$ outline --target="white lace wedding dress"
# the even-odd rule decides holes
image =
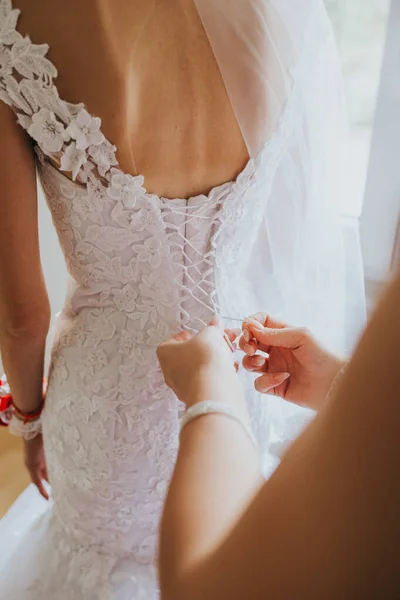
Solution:
[[[294,87],[275,132],[235,181],[212,190],[209,195],[169,201],[146,192],[143,177],[120,172],[115,156],[115,147],[102,135],[100,119],[89,115],[83,105],[72,105],[60,99],[54,83],[57,71],[46,57],[48,46],[34,44],[16,30],[19,11],[12,9],[10,0],[0,0],[0,98],[15,110],[19,122],[35,142],[39,175],[71,276],[68,298],[56,327],[43,427],[47,464],[52,487],[51,507],[41,500],[34,488],[28,488],[0,524],[0,595],[3,600],[110,600],[154,599],[158,597],[155,568],[157,525],[178,442],[179,405],[165,386],[154,353],[159,342],[183,327],[198,330],[215,312],[238,318],[262,307],[309,324],[326,333],[327,316],[332,319],[331,293],[337,301],[339,277],[321,286],[324,294],[315,297],[307,282],[294,259],[303,251],[302,266],[310,269],[314,258],[305,242],[311,230],[325,257],[332,249],[332,265],[339,260],[331,232],[332,215],[310,209],[304,222],[320,222],[318,233],[303,224],[303,235],[291,240],[290,260],[282,244],[282,271],[273,267],[265,223],[267,199],[274,210],[274,185],[292,152],[298,121],[296,115],[303,74]],[[254,428],[267,472],[275,466],[271,451],[305,417],[299,410],[256,398],[249,381],[245,381]],[[304,62],[314,55],[317,38],[309,38],[304,50]],[[258,289],[250,267],[262,276],[265,286]],[[344,326],[339,312],[330,339]],[[73,172],[73,181],[62,172]]]

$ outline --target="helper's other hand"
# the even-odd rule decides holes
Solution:
[[[321,408],[335,376],[345,363],[319,345],[307,329],[303,328],[292,327],[273,319],[265,313],[259,313],[245,320],[239,346],[247,354],[242,363],[245,369],[258,375],[254,385],[259,392],[278,396],[291,402],[317,410]]]

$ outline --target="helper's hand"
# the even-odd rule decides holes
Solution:
[[[227,402],[243,395],[242,387],[236,372],[233,354],[224,338],[224,333],[216,319],[210,325],[195,336],[187,332],[182,332],[159,346],[157,353],[166,383],[174,391],[178,398],[188,406],[204,400],[213,400]],[[228,332],[229,339],[233,342],[238,332]]]
[[[319,345],[306,329],[291,327],[277,321],[265,314],[259,313],[245,321],[239,345],[247,355],[243,361],[244,368],[259,375],[255,382],[256,389],[262,393],[277,395],[289,401],[317,410],[322,406],[334,378],[344,363]]]

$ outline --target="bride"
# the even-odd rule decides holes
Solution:
[[[155,347],[179,328],[198,329],[217,311],[230,326],[268,302],[270,312],[290,321],[305,323],[331,347],[345,349],[351,327],[363,320],[362,276],[356,223],[342,221],[339,213],[342,98],[339,69],[331,28],[321,0],[195,0],[85,0],[36,0],[0,0],[0,181],[3,229],[0,238],[0,335],[2,358],[14,401],[10,432],[24,436],[26,462],[36,488],[46,497],[45,478],[51,482],[52,502],[46,502],[31,485],[0,523],[0,583],[2,600],[122,600],[158,598],[155,563],[157,525],[164,494],[176,453],[180,407],[166,387],[156,362]],[[36,172],[51,212],[71,279],[67,299],[55,329],[45,405],[42,394],[43,364],[50,317],[49,304],[41,269],[38,240]],[[307,415],[299,409],[283,407],[276,398],[256,403],[249,381],[248,401],[267,476],[274,469],[283,443],[295,436]]]

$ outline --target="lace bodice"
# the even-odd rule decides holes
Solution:
[[[172,325],[188,326],[195,329],[206,321],[219,306],[211,276],[221,214],[227,204],[230,223],[236,218],[228,201],[250,187],[255,161],[251,161],[235,183],[228,183],[212,190],[209,196],[201,196],[187,200],[167,200],[146,192],[142,175],[134,176],[120,171],[116,157],[116,149],[105,137],[101,130],[101,119],[90,115],[82,104],[70,104],[60,98],[54,82],[58,71],[46,57],[48,46],[34,44],[15,29],[20,11],[12,9],[11,0],[1,0],[0,67],[0,98],[15,110],[19,122],[35,142],[39,161],[39,173],[72,278],[77,285],[70,303],[71,310],[77,311],[84,307],[106,308],[126,312],[131,319],[145,325],[174,312]],[[195,305],[202,313],[191,324],[189,315]],[[240,219],[244,207],[235,207]],[[160,325],[165,334],[169,330]]]

